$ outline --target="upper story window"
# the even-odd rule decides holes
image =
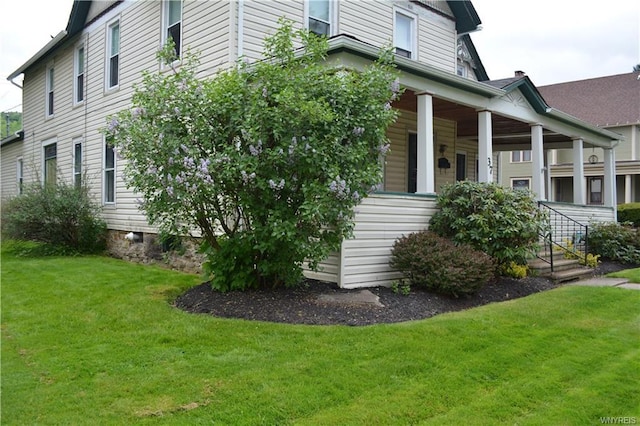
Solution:
[[[458,62],[457,65],[456,71],[457,75],[463,77],[467,77],[468,73],[468,71],[467,67],[464,63]]]
[[[182,9],[182,0],[168,0],[163,3],[164,12],[163,10],[163,42],[167,42],[171,38],[175,45],[175,52],[177,57],[179,58],[181,54],[181,31]]]
[[[331,0],[308,0],[308,29],[312,32],[319,35],[323,35],[328,37],[332,35],[332,17],[333,13]]]
[[[119,20],[117,20],[108,25],[107,32],[107,50],[106,79],[107,89],[109,89],[117,87],[119,83],[119,64],[120,42],[120,24]]]
[[[531,162],[531,150],[525,150],[521,151],[512,151],[511,154],[511,162],[513,163],[526,162]]]
[[[416,38],[416,16],[405,12],[396,10],[394,17],[394,45],[396,54],[408,58],[413,59],[417,59]]]
[[[54,68],[52,64],[47,67],[46,72],[46,115],[51,117],[54,113]]]
[[[85,63],[85,51],[84,46],[81,46],[76,49],[75,53],[74,64],[74,103],[80,103],[84,101],[84,85]]]
[[[55,185],[57,181],[57,143],[51,143],[43,146],[43,169],[44,171],[43,176],[45,185]]]

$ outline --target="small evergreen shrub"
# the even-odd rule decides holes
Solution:
[[[100,207],[92,201],[89,195],[87,186],[78,188],[62,182],[55,185],[37,185],[26,187],[24,194],[9,199],[3,202],[2,213],[2,233],[4,237],[22,241],[35,241],[44,243],[57,248],[55,252],[66,253],[80,252],[84,253],[96,252],[104,249],[106,244],[106,223],[99,217]]]
[[[513,278],[520,279],[524,278],[528,275],[529,267],[526,265],[521,265],[511,261],[508,265],[504,265],[499,268],[499,275]]]
[[[591,252],[596,253],[607,259],[630,264],[640,264],[640,236],[635,228],[628,224],[622,224],[613,222],[607,223],[598,223],[590,225],[589,231],[588,242],[589,248]]]
[[[635,228],[640,227],[640,203],[630,203],[618,205],[617,210],[617,221],[621,223],[632,223]]]
[[[529,191],[511,189],[492,183],[483,183],[467,181],[462,181],[444,187],[437,199],[439,210],[431,219],[429,229],[441,236],[452,239],[456,244],[468,244],[476,249],[493,257],[499,265],[508,265],[512,262],[523,264],[534,255],[538,248],[539,235],[546,225],[545,217],[538,208],[537,203]]]
[[[437,293],[455,296],[468,295],[475,293],[493,277],[495,270],[495,264],[491,256],[476,250],[466,244],[457,245],[451,240],[441,237],[430,231],[422,231],[399,238],[394,244],[390,264],[393,269],[402,272],[411,287],[421,287]]]

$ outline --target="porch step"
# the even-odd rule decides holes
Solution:
[[[556,283],[562,283],[572,281],[579,280],[583,278],[589,277],[593,275],[593,269],[581,266],[576,268],[560,271],[553,272],[549,277]]]
[[[575,280],[577,280],[593,275],[593,269],[587,267],[581,266],[577,259],[566,259],[561,255],[554,254],[554,272],[551,271],[551,265],[543,259],[533,259],[528,262],[530,269],[539,276],[544,276],[548,277],[556,283],[562,283]]]
[[[528,264],[529,268],[537,273],[537,275],[544,276],[550,276],[552,271],[551,270],[551,266],[549,262],[541,259],[536,258],[529,261]],[[580,266],[578,259],[565,259],[564,257],[560,257],[554,256],[553,264],[555,272],[559,272],[573,269]]]

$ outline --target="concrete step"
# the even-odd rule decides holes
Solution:
[[[555,272],[558,272],[566,270],[570,270],[579,267],[579,261],[575,259],[554,258],[553,266]],[[550,263],[546,262],[541,259],[535,259],[528,262],[528,266],[538,274],[544,276],[548,275],[552,272]]]
[[[551,272],[550,278],[556,283],[561,283],[578,280],[585,278],[593,274],[593,269],[586,267],[576,267],[576,268],[559,271]]]

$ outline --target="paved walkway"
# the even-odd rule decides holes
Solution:
[[[581,286],[604,287],[615,287],[634,290],[640,290],[640,284],[636,283],[629,283],[627,279],[621,278],[599,277],[592,278],[581,280],[569,284],[567,285]]]

